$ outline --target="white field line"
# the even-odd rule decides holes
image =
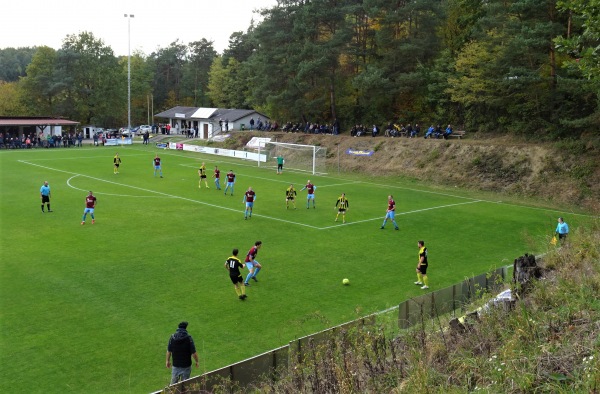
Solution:
[[[471,204],[481,202],[484,200],[476,200],[472,201],[459,203],[445,205],[426,208],[410,211],[396,213],[396,216],[405,215],[427,211],[431,210],[451,207],[455,206]],[[379,220],[384,220],[385,215],[379,217],[375,218],[367,219],[359,221],[348,222],[344,224],[338,224],[331,226],[323,227],[319,229],[327,229],[340,227],[372,221]]]
[[[139,187],[102,179],[87,175],[53,168],[36,164],[21,160],[18,162],[46,169],[64,173],[88,178],[107,183],[130,188],[146,192],[158,194],[159,196],[178,199],[203,205],[226,210],[238,213],[242,213],[245,211],[208,203],[188,198]],[[319,227],[297,222],[290,221],[265,215],[258,214],[254,214],[255,217],[261,217],[276,221],[297,225],[314,229],[320,229]],[[103,195],[105,193],[97,193]]]
[[[470,200],[480,202],[484,202],[509,206],[519,207],[527,209],[545,211],[555,213],[565,213],[562,211],[550,208],[542,208],[516,204],[507,203],[500,201],[487,200],[483,199],[478,199],[456,195],[449,193],[438,192],[419,189],[409,188],[401,186],[387,184],[383,184],[374,182],[356,181],[355,184],[363,184],[399,190],[404,190],[443,196],[456,198],[466,200]],[[263,167],[259,167],[256,165],[241,164],[238,162],[227,161],[223,161],[236,166],[242,166],[262,169]],[[347,181],[346,179],[325,175],[317,175],[316,173],[315,177],[327,178],[334,180]],[[576,216],[589,217],[593,218],[598,216],[592,215],[569,212],[569,214]],[[189,156],[179,155],[171,153],[172,155],[180,157],[187,157]],[[204,160],[202,159],[189,158],[193,160]],[[293,173],[297,171],[289,171]]]
[[[556,214],[563,214],[564,216],[565,211],[550,208],[534,207],[506,202],[472,198],[446,193],[410,188],[394,185],[377,183],[375,182],[356,181],[351,184],[363,184],[399,190],[405,190],[456,198],[488,203],[497,204],[534,210],[549,212]],[[214,162],[214,155],[202,155],[206,158],[197,158],[181,154],[177,151],[161,150],[161,156],[166,155],[170,155],[182,158],[188,158],[194,161],[199,161],[206,160]],[[240,159],[237,161],[220,160],[219,163],[224,162],[233,166],[257,168],[266,170],[266,168],[257,166],[255,161]],[[326,178],[334,180],[347,181],[347,179],[323,175],[312,175],[316,177]],[[122,146],[118,148],[140,152],[143,150],[134,146]],[[584,217],[599,218],[595,215],[568,212],[571,215]],[[97,148],[78,148],[78,151],[97,151]],[[148,155],[153,155],[157,151],[148,151]],[[254,165],[246,164],[241,164],[240,161],[242,162],[254,163]],[[296,182],[289,182],[281,180],[282,183],[298,183]],[[33,159],[36,160],[57,160],[55,159]],[[144,155],[147,153],[140,153],[139,156]],[[292,173],[297,171],[288,171]],[[36,151],[43,151],[41,150],[33,150]]]

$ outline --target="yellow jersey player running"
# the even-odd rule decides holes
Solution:
[[[346,213],[346,212],[349,208],[349,204],[348,200],[345,196],[345,193],[342,193],[340,197],[337,200],[334,209],[338,208],[338,212],[335,219],[335,222],[339,221],[338,220],[339,215],[342,214],[343,223],[346,223],[345,219]]]
[[[286,190],[286,209],[289,209],[289,202],[291,201],[293,205],[294,209],[296,209],[295,198],[297,194],[297,193],[292,183]]]

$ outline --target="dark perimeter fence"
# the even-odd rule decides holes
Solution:
[[[398,328],[407,329],[420,323],[428,317],[444,315],[462,315],[466,312],[464,308],[482,294],[501,290],[506,282],[508,271],[513,265],[499,268],[492,272],[472,277],[452,286],[421,295],[403,302],[396,307],[348,322],[290,342],[289,344],[225,367],[197,376],[150,394],[203,393],[210,392],[218,385],[222,384],[224,380],[229,380],[241,387],[246,387],[266,377],[277,378],[277,371],[285,370],[290,363],[290,357],[302,358],[304,348],[307,348],[309,343],[320,343],[340,331],[347,330],[358,326],[374,324],[377,315],[398,310]]]

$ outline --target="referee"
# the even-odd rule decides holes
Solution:
[[[50,187],[48,183],[48,181],[44,181],[44,183],[40,189],[41,203],[41,211],[44,212],[44,204],[48,205],[47,206],[48,212],[53,212],[50,208],[50,200],[51,194]]]

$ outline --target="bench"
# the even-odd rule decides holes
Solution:
[[[453,133],[448,136],[451,137],[455,137],[459,139],[461,139],[465,136],[466,132],[467,131],[461,130],[457,131],[453,131]]]

